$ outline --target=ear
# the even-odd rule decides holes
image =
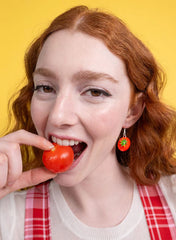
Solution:
[[[132,104],[129,108],[127,116],[123,125],[123,128],[128,128],[135,124],[137,121],[141,116],[145,107],[144,97],[143,93],[139,93],[138,95],[137,93]]]

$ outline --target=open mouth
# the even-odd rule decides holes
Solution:
[[[61,146],[68,146],[72,147],[74,154],[74,161],[76,161],[81,154],[82,154],[85,149],[86,149],[87,145],[85,142],[81,142],[74,140],[70,140],[64,139],[64,140],[57,138],[53,136],[51,136],[50,139],[50,141],[56,143]]]
[[[71,146],[73,150],[74,154],[74,161],[76,161],[79,156],[80,156],[87,146],[87,144],[83,142],[80,142],[76,145]]]

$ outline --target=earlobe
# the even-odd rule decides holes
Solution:
[[[135,124],[141,116],[144,110],[145,106],[144,97],[143,93],[140,93],[136,95],[133,103],[130,107],[128,111],[128,114],[125,121],[123,125],[123,128],[128,128]]]

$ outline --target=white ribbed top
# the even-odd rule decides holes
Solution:
[[[146,222],[144,213],[139,194],[136,186],[134,187],[134,191],[132,204],[130,210],[127,215],[125,219],[117,226],[108,228],[95,228],[88,226],[82,222],[73,214],[63,196],[59,186],[53,180],[50,185],[50,212],[51,220],[52,240],[122,240],[130,240],[134,239],[137,240],[150,240],[148,229]],[[26,190],[21,192],[14,192],[8,195],[0,200],[0,240],[24,240],[24,222],[25,204]],[[172,212],[175,221],[176,223],[176,175],[169,177],[163,177],[160,182],[160,186]]]
[[[118,226],[106,228],[96,228],[88,226],[79,220],[73,213],[70,209],[64,198],[60,189],[57,184],[53,181],[50,185],[50,193],[51,191],[50,200],[51,208],[52,224],[52,232],[55,238],[60,236],[61,232],[61,229],[63,226],[64,232],[63,236],[66,237],[66,231],[68,234],[68,236],[73,237],[69,239],[99,240],[130,239],[134,239],[130,236],[139,236],[140,230],[142,235],[145,232],[145,238],[142,239],[150,239],[148,232],[148,229],[146,224],[145,217],[140,198],[136,185],[135,184],[133,198],[131,208],[126,217]],[[57,222],[59,222],[59,226],[58,228]],[[55,208],[51,207],[55,206]],[[68,239],[70,238],[63,238]]]

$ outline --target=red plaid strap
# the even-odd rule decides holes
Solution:
[[[171,212],[163,194],[162,194],[161,190],[159,186],[144,186],[138,185],[138,187],[140,195],[144,209],[148,226],[149,228],[150,235],[152,240],[171,240],[176,239],[176,228]]]
[[[27,191],[26,199],[25,220],[25,240],[51,240],[50,230],[50,226],[49,205],[49,184],[50,183],[46,182],[32,188]]]

